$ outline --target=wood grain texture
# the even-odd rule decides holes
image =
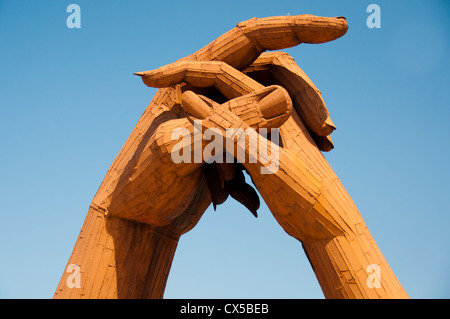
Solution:
[[[66,283],[68,273],[64,274],[55,293],[55,298],[141,298],[162,298],[172,259],[179,240],[170,237],[157,231],[149,225],[141,223],[137,223],[118,218],[106,218],[103,213],[98,211],[91,207],[89,211],[77,242],[68,263],[79,265],[81,272],[81,288],[67,288]]]
[[[250,128],[279,127],[282,147],[268,143],[268,149],[279,152],[279,168],[271,174],[260,174],[268,159],[260,158],[254,163],[243,163],[276,219],[286,232],[301,242],[327,298],[404,298],[408,297],[376,245],[354,203],[321,153],[334,147],[329,135],[335,128],[319,91],[291,57],[284,53],[262,53],[267,50],[278,50],[304,43],[321,43],[337,39],[348,31],[345,18],[330,18],[302,15],[283,17],[274,17],[244,21],[197,52],[174,63],[155,70],[137,73],[147,85],[160,88],[148,106],[110,167],[91,204],[81,231],[67,265],[78,265],[81,270],[81,287],[70,287],[66,284],[70,273],[64,272],[55,293],[54,298],[162,298],[173,257],[180,237],[195,226],[212,200],[201,162],[175,163],[170,156],[176,143],[171,134],[175,129],[183,129],[193,142],[196,133],[192,125],[192,116],[202,117],[204,126],[221,130],[224,139],[248,155],[256,149],[238,143],[244,136],[239,133],[229,136],[224,132],[228,128]],[[369,265],[377,265],[381,270],[381,286],[375,289],[367,284]],[[221,183],[232,180],[236,174],[234,166],[218,165],[218,172],[222,172]],[[193,143],[189,148],[193,153],[197,146]]]

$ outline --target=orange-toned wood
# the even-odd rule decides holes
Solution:
[[[180,236],[194,227],[212,201],[201,163],[175,163],[170,156],[176,142],[171,135],[176,128],[185,129],[190,138],[196,134],[191,122],[195,116],[203,119],[206,126],[217,128],[279,127],[283,147],[269,146],[279,150],[279,169],[270,174],[260,174],[265,163],[260,159],[255,163],[244,163],[256,186],[277,220],[287,233],[301,241],[326,297],[335,298],[406,298],[407,296],[370,235],[358,210],[321,153],[334,148],[329,134],[335,129],[319,91],[312,82],[287,54],[281,53],[262,53],[267,50],[281,49],[304,43],[321,43],[337,39],[348,31],[345,18],[328,18],[304,15],[297,16],[251,19],[242,23],[192,55],[157,70],[137,73],[147,85],[161,88],[154,97],[109,169],[92,202],[84,224],[67,265],[77,265],[81,271],[79,288],[66,284],[71,273],[64,272],[55,294],[54,298],[162,298],[173,257]],[[378,265],[381,270],[381,288],[368,287],[366,270],[368,265]],[[229,101],[222,104],[196,94],[208,92],[208,87],[215,87],[214,96]],[[222,166],[222,182],[231,180],[236,172],[232,167]],[[257,82],[260,75],[269,80],[266,84]],[[235,136],[227,139],[238,147]],[[243,151],[249,154],[252,150],[245,146]]]

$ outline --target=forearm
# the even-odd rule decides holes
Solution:
[[[293,162],[287,162],[281,150],[279,173],[264,175],[251,173],[254,182],[269,208],[285,231],[301,241],[324,293],[326,298],[409,298],[388,264],[367,228],[362,217],[338,179],[327,185],[318,186],[319,181],[312,176],[299,176],[303,169],[298,161],[296,167]],[[379,285],[373,285],[367,280],[372,280],[376,283],[379,279]],[[379,269],[377,276],[371,273]],[[246,164],[250,171],[252,164]]]
[[[409,298],[399,281],[385,259],[365,225],[358,225],[358,233],[354,234],[343,234],[327,240],[314,240],[302,242],[303,247],[314,270],[316,276],[326,298],[365,299],[378,299],[383,298],[388,299]]]
[[[267,165],[263,157],[258,155],[255,163],[243,163],[255,184],[274,216],[287,233],[301,241],[327,298],[409,298],[386,261],[367,228],[361,215],[352,200],[339,180],[331,169],[321,170],[326,173],[326,178],[311,169],[311,165],[288,150],[269,143],[272,152],[278,154],[278,169],[273,169],[272,174],[261,174],[261,170]],[[251,145],[240,144],[241,137],[235,135],[232,141],[245,152],[248,157],[252,151]],[[372,272],[379,269],[380,278],[374,278]],[[368,284],[368,278],[375,282],[379,279],[379,285]],[[316,161],[326,160],[322,157],[318,157]],[[258,135],[255,130],[252,134]]]
[[[102,210],[91,206],[88,213],[81,231],[67,265],[77,265],[80,272],[78,278],[74,272],[64,272],[56,291],[54,297],[63,299],[74,298],[104,299],[117,298],[162,298],[178,240],[160,232],[146,224],[136,223],[117,218],[107,218]],[[77,279],[79,280],[79,289],[77,285]]]

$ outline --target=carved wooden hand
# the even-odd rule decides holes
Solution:
[[[260,174],[265,164],[259,158],[255,163],[243,162],[244,167],[277,220],[287,233],[301,241],[326,297],[333,298],[408,298],[376,245],[356,207],[321,153],[334,148],[329,135],[335,129],[319,91],[288,54],[280,52],[262,53],[267,50],[282,49],[304,43],[322,43],[336,39],[346,33],[347,25],[345,18],[326,18],[304,15],[296,16],[252,19],[242,23],[194,54],[157,70],[137,73],[147,85],[160,88],[112,165],[92,202],[85,223],[68,264],[78,264],[82,270],[81,289],[68,289],[65,284],[67,274],[63,275],[54,297],[67,298],[161,298],[178,238],[194,226],[210,203],[219,204],[230,195],[243,203],[255,214],[254,193],[242,185],[240,169],[234,164],[217,164],[217,177],[222,187],[215,187],[205,178],[203,162],[175,163],[170,157],[177,142],[170,133],[182,127],[194,142],[195,129],[192,123],[193,118],[202,119],[203,127],[218,128],[225,140],[239,147],[238,139],[225,133],[228,128],[280,127],[281,146],[268,142],[271,149],[279,151],[279,169],[270,174]],[[375,264],[380,270],[379,285],[369,285],[366,268]],[[243,151],[249,156],[251,149],[243,146]],[[189,149],[194,153],[196,147],[193,143]],[[223,187],[234,181],[229,188]]]

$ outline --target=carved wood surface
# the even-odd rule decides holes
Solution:
[[[64,272],[55,293],[54,298],[162,298],[179,237],[194,227],[211,202],[216,206],[230,196],[240,201],[255,214],[259,204],[256,193],[242,179],[242,168],[249,173],[254,184],[276,219],[286,232],[301,242],[326,298],[408,298],[369,232],[359,211],[322,154],[334,147],[330,135],[335,129],[319,90],[288,54],[281,52],[263,52],[291,47],[303,43],[321,43],[335,40],[347,32],[347,22],[343,17],[331,18],[304,15],[253,19],[243,22],[192,55],[156,70],[137,73],[148,86],[160,88],[147,108],[109,169],[91,204],[83,226],[68,263],[78,265],[81,271],[81,288],[69,288],[67,283],[70,273]],[[192,123],[201,119],[202,130],[213,128],[219,131],[224,143],[232,144],[249,157],[255,149],[239,142],[246,138],[263,139],[271,153],[278,152],[278,169],[269,174],[262,174],[260,170],[267,166],[267,158],[258,157],[255,162],[213,164],[217,171],[202,162],[194,161],[196,149],[204,150],[206,143],[195,144],[196,130]],[[183,133],[187,139],[193,161],[176,163],[171,156],[179,145],[172,135],[176,129]],[[264,139],[257,131],[248,129],[279,128],[281,141],[279,146]],[[381,270],[380,285],[376,288],[369,286],[367,268],[374,264]],[[227,129],[243,129],[248,135],[227,135]]]

